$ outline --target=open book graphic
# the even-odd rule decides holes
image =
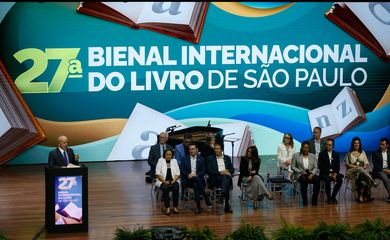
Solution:
[[[390,62],[390,2],[338,2],[333,4],[332,8],[324,15],[337,25],[362,43],[382,59],[385,61]]]
[[[207,2],[81,2],[76,11],[86,14],[94,16],[129,26],[136,29],[142,28],[152,30],[157,32],[184,39],[191,42],[198,43],[203,26],[207,10],[209,3]]]
[[[80,208],[75,204],[73,202],[69,202],[69,203],[62,211],[65,215],[78,221],[81,221],[82,219],[82,208]]]
[[[224,154],[228,155],[232,157],[239,157],[245,156],[247,148],[253,144],[254,142],[252,135],[251,130],[248,124],[244,123],[229,123],[225,124],[212,125],[215,127],[223,129],[223,134],[225,135],[224,140]],[[232,149],[234,143],[234,153]],[[233,156],[232,155],[233,152]]]
[[[339,135],[356,125],[365,120],[366,118],[364,111],[356,94],[352,89],[348,87],[344,87],[342,91],[335,97],[331,104],[320,107],[312,110],[308,112],[311,128],[312,129],[317,126],[321,128],[322,132],[321,137],[334,137]]]
[[[165,131],[168,127],[176,125],[177,126],[181,125],[181,127],[176,129],[179,130],[186,127],[186,126],[178,121],[148,107],[139,103],[137,103],[124,127],[107,160],[139,160],[148,158],[149,151],[151,146],[157,143],[157,137],[161,132]]]
[[[1,164],[14,157],[23,151],[41,141],[45,138],[44,132],[40,126],[22,97],[16,86],[9,75],[1,61],[0,62],[0,164]]]

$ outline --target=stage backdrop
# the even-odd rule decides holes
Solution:
[[[210,3],[198,43],[194,43],[164,34],[145,29],[137,29],[77,12],[78,3],[0,3],[1,14],[0,35],[0,57],[33,112],[47,135],[47,139],[12,159],[8,164],[46,163],[49,151],[56,146],[56,136],[66,134],[75,152],[80,154],[80,161],[98,161],[139,159],[146,158],[149,146],[155,143],[155,135],[171,126],[185,127],[210,125],[221,127],[232,138],[225,145],[236,142],[234,155],[239,155],[238,151],[248,133],[259,149],[260,155],[275,155],[284,133],[291,132],[299,150],[301,142],[311,137],[313,125],[320,125],[327,134],[340,134],[336,139],[336,151],[347,152],[353,136],[361,136],[363,147],[367,152],[377,149],[380,137],[390,137],[390,114],[389,93],[390,65],[380,59],[365,46],[326,18],[324,14],[331,8],[332,3]],[[180,12],[180,7],[165,3],[159,6],[168,14],[175,15],[174,8]],[[355,121],[359,111],[358,101],[366,117],[363,122]],[[353,127],[343,131],[350,123]],[[226,152],[231,155],[230,148]],[[352,89],[356,95],[350,93]]]

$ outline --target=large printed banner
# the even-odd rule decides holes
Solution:
[[[208,7],[178,3],[150,3],[135,7],[132,2],[104,5],[110,12],[114,9],[132,20],[133,28],[103,17],[76,10],[80,3],[17,3],[8,5],[0,26],[0,58],[47,135],[47,139],[12,159],[8,164],[46,163],[49,151],[56,146],[56,136],[65,134],[76,153],[80,154],[80,161],[130,160],[147,158],[148,148],[156,142],[155,135],[171,126],[181,128],[210,125],[222,128],[227,139],[225,150],[229,155],[239,156],[242,152],[240,148],[249,132],[252,141],[259,149],[260,155],[275,155],[284,133],[290,132],[299,148],[300,142],[311,138],[314,125],[323,128],[323,137],[334,135],[336,151],[348,152],[352,137],[360,136],[364,150],[371,151],[377,148],[381,137],[390,137],[390,65],[371,50],[327,18],[324,14],[332,8],[332,3],[210,3]],[[388,5],[367,5],[359,6],[371,12],[369,24],[382,24],[384,42],[390,42],[387,18],[374,18],[377,13],[390,17]],[[196,30],[194,38],[186,37],[193,26]],[[176,18],[189,11],[191,17]],[[383,44],[384,53],[390,54]],[[230,145],[235,142],[234,153]]]

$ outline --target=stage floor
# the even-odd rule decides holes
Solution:
[[[386,222],[390,221],[390,204],[385,202],[386,194],[382,184],[376,189],[372,189],[375,199],[372,203],[359,204],[351,200],[351,195],[349,191],[344,195],[345,185],[341,188],[338,205],[328,205],[324,197],[325,193],[321,193],[318,206],[311,206],[309,197],[309,207],[302,207],[301,198],[292,193],[281,195],[276,195],[274,201],[264,200],[260,205],[259,210],[253,210],[251,202],[242,202],[239,198],[241,191],[236,185],[237,177],[234,178],[234,186],[231,202],[234,214],[224,214],[222,205],[216,205],[211,209],[196,216],[193,212],[194,203],[192,202],[187,206],[180,202],[179,215],[167,216],[160,212],[160,202],[151,196],[151,185],[144,182],[144,174],[148,169],[147,161],[125,161],[121,162],[111,162],[85,163],[89,170],[89,232],[81,233],[49,234],[44,230],[45,214],[44,165],[6,166],[0,166],[0,228],[9,239],[31,239],[43,230],[37,239],[112,239],[116,227],[126,227],[131,229],[139,225],[146,227],[155,226],[170,226],[185,225],[191,227],[197,225],[201,227],[207,225],[220,236],[224,236],[239,225],[242,219],[247,223],[266,224],[266,232],[269,233],[280,226],[281,216],[289,222],[309,227],[316,225],[320,220],[330,223],[343,221],[355,225],[367,219],[383,218]]]

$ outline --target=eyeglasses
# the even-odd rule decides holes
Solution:
[[[325,144],[328,146],[333,146],[333,144]]]
[[[282,137],[285,139],[292,139],[289,137]]]

